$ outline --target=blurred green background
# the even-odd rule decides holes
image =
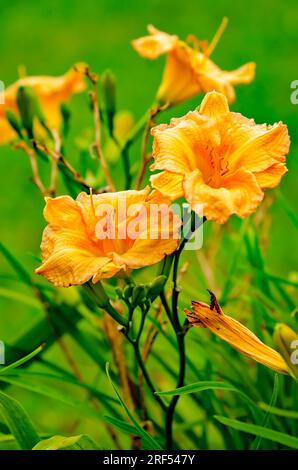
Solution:
[[[237,99],[231,108],[255,119],[259,123],[271,123],[281,120],[288,125],[292,143],[288,164],[289,172],[283,179],[280,189],[290,208],[295,211],[298,172],[297,147],[297,127],[298,107],[290,103],[290,83],[298,78],[297,61],[298,29],[298,5],[296,0],[279,1],[257,0],[238,2],[231,0],[209,2],[198,0],[124,0],[43,0],[11,1],[3,0],[1,4],[0,29],[0,47],[1,67],[0,78],[6,86],[17,79],[19,64],[25,65],[28,75],[61,75],[77,61],[87,62],[93,71],[100,73],[109,68],[116,74],[118,109],[130,109],[137,120],[149,106],[160,81],[164,58],[154,61],[142,59],[132,48],[129,41],[146,33],[146,24],[151,23],[161,30],[177,34],[183,38],[192,33],[203,39],[212,38],[223,16],[229,17],[229,24],[212,58],[222,68],[227,70],[235,68],[248,61],[254,60],[257,64],[255,81],[249,85],[236,88]],[[30,181],[30,169],[27,159],[20,152],[14,152],[6,145],[0,148],[0,179],[1,241],[32,271],[38,263],[33,255],[39,255],[39,244],[44,223],[42,215],[43,203],[37,190]],[[267,266],[271,273],[287,277],[297,269],[298,253],[296,247],[295,228],[278,200],[270,210],[273,219],[266,256]],[[12,299],[0,298],[0,340],[9,341],[18,335],[37,313],[32,306],[19,303]],[[72,136],[91,125],[91,116],[88,110],[86,95],[74,96],[72,101],[73,123]],[[21,285],[6,279],[13,272],[6,262],[0,257],[0,271],[2,287],[11,286],[18,292],[22,291]],[[170,115],[179,116],[198,105],[200,96],[177,107],[161,119],[169,119]],[[114,171],[122,175],[122,165],[119,161]],[[77,154],[69,158],[77,165]]]

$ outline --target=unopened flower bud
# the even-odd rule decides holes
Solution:
[[[154,281],[150,284],[149,288],[148,295],[152,301],[156,299],[156,297],[158,297],[162,291],[167,280],[167,277],[163,275],[159,275],[161,276],[156,277]]]
[[[130,296],[131,297],[133,289],[133,286],[131,285],[129,285],[125,287],[123,294],[123,296],[125,300],[129,300]]]
[[[293,377],[298,381],[298,336],[296,332],[291,329],[288,325],[281,323],[275,327],[274,340],[280,353],[283,357],[289,368]]]
[[[109,69],[103,74],[102,81],[103,88],[105,107],[108,124],[108,128],[111,135],[113,135],[113,125],[114,117],[116,110],[116,80],[114,75]]]
[[[29,137],[29,138],[33,138],[33,122],[35,116],[43,126],[46,126],[45,118],[42,110],[37,96],[35,92],[32,87],[26,86],[19,86],[16,99],[22,122],[22,126],[26,131]]]
[[[20,138],[22,138],[21,126],[19,121],[15,114],[10,110],[7,110],[6,113],[6,117],[11,127],[13,128]]]
[[[133,289],[132,300],[133,305],[136,306],[140,304],[140,303],[144,298],[146,294],[146,290],[144,285],[142,284],[140,284]]]

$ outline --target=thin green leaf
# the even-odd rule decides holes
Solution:
[[[111,379],[109,372],[109,363],[106,363],[106,372],[108,379],[116,394],[118,398],[121,405],[125,411],[130,420],[133,424],[137,430],[138,432],[137,434],[141,436],[144,440],[151,450],[160,450],[162,449],[158,443],[141,427],[123,401],[117,389]]]
[[[279,383],[278,374],[275,374],[273,391],[270,403],[269,408],[264,418],[264,420],[262,424],[262,427],[266,428],[268,425],[270,417],[270,408],[276,404],[278,393],[278,389]],[[262,440],[262,436],[258,436],[255,440],[252,445],[252,450],[258,450],[260,446]]]
[[[38,435],[29,417],[23,408],[18,401],[10,397],[2,392],[0,392],[0,410],[12,434],[13,434],[21,449],[26,450],[31,450],[40,440]]]
[[[24,357],[17,361],[5,367],[0,369],[0,374],[5,374],[18,367],[28,362],[37,355],[41,352],[44,347],[44,345],[41,345],[33,351]]]
[[[223,416],[214,416],[215,419],[224,425],[243,432],[264,438],[283,445],[292,448],[298,449],[298,438],[293,436],[260,426],[252,424],[246,423],[236,420],[227,418]]]
[[[258,404],[259,408],[271,414],[282,417],[293,419],[298,419],[298,412],[293,410],[288,410],[282,409],[272,406],[269,405],[265,403],[262,402]]]
[[[227,390],[238,391],[233,385],[223,382],[209,381],[202,381],[188,385],[172,390],[163,391],[159,392],[155,392],[156,395],[171,396],[178,395],[182,395],[194,393],[206,390],[213,390],[217,389],[222,390]]]
[[[136,427],[132,425],[127,423],[126,421],[122,420],[109,416],[104,416],[104,420],[120,431],[121,431],[129,435],[136,435],[140,437],[142,437],[140,432],[139,431]]]

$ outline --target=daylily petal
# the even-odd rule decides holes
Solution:
[[[166,103],[169,105],[174,105],[184,101],[200,93],[202,90],[198,77],[193,68],[193,56],[197,53],[180,41],[172,51],[168,55],[161,83],[157,93],[157,98],[160,103]]]
[[[150,176],[150,182],[153,188],[157,189],[161,193],[167,196],[173,200],[177,199],[183,196],[184,193],[182,184],[183,182],[183,175],[175,173],[171,173],[167,171],[163,171],[163,172]]]
[[[53,254],[38,268],[35,270],[36,274],[42,275],[49,281],[58,287],[67,287],[73,285],[80,285],[86,282],[99,271],[106,264],[111,260],[106,257],[100,257],[96,254],[92,254],[91,250],[87,249],[81,249],[77,246],[71,247],[69,245],[69,237],[66,243],[65,241],[65,245],[55,249]]]
[[[211,309],[210,306],[202,302],[192,301],[192,312],[185,310],[188,320],[195,326],[202,326],[207,328],[217,336],[230,344],[235,349],[239,352],[251,358],[280,373],[288,374],[289,371],[286,363],[280,354],[273,349],[266,345],[246,327],[236,320],[224,314],[219,307]]]
[[[230,193],[234,208],[234,213],[243,218],[254,212],[262,200],[264,196],[264,194],[257,183],[255,176],[251,172],[241,169],[236,172],[225,178],[224,182],[224,186]]]
[[[212,91],[205,96],[199,108],[199,113],[208,117],[216,119],[218,117],[226,114],[229,112],[229,108],[227,98],[222,94],[215,91]]]
[[[81,219],[81,215],[76,203],[70,196],[61,196],[54,198],[45,198],[46,204],[44,211],[44,217],[47,222],[59,226],[67,228],[68,227],[72,227],[76,224],[80,225]]]
[[[220,224],[225,223],[232,214],[236,214],[240,217],[245,217],[254,211],[263,198],[263,193],[257,183],[253,174],[244,170],[240,170],[229,177],[226,177],[221,187],[211,187],[204,182],[200,173],[195,171],[185,176],[183,184],[186,199],[192,206],[194,210],[196,205],[202,205],[203,213],[208,220],[214,220]]]
[[[282,163],[275,163],[265,170],[266,171],[258,172],[254,173],[255,176],[258,183],[261,188],[274,188],[279,184],[282,177],[288,170],[284,164]]]
[[[142,56],[150,59],[154,59],[163,54],[172,50],[178,40],[177,36],[168,34],[160,31],[155,28],[151,25],[149,25],[148,28],[150,35],[132,41],[132,44],[135,50]]]
[[[231,155],[231,167],[236,168],[243,166],[249,170],[254,172],[266,170],[268,168],[273,164],[277,162],[284,162],[289,149],[290,143],[287,127],[281,122],[272,126],[258,126],[251,124],[251,128],[246,130],[250,138]]]
[[[151,231],[150,236],[151,238],[143,239],[140,237],[136,239],[132,247],[128,251],[121,255],[113,252],[113,260],[115,264],[123,264],[130,268],[135,269],[155,264],[162,260],[165,256],[174,252],[178,246],[179,242],[178,238],[174,239],[171,232],[167,239],[162,239],[159,237],[163,234],[159,231]]]
[[[82,284],[91,278],[102,266],[108,262],[110,258],[104,256],[99,247],[92,242],[88,237],[81,213],[75,201],[70,196],[63,196],[55,198],[47,198],[44,213],[45,218],[49,223],[44,232],[41,247],[43,262],[41,266],[36,269],[36,273],[42,275],[55,285],[62,287],[66,287],[70,285]]]
[[[124,271],[127,270],[127,266],[125,264],[119,265],[116,264],[112,261],[110,261],[106,264],[93,276],[92,281],[95,285],[99,280],[104,279],[108,279],[116,275],[122,270]]]
[[[154,138],[152,154],[155,162],[151,166],[151,170],[166,170],[175,173],[181,174],[190,172],[198,167],[198,162],[203,167],[206,147],[220,143],[220,134],[214,126],[212,122],[210,123],[207,118],[195,111],[189,113],[181,119],[172,119],[169,126],[161,125],[154,127],[151,131]],[[203,141],[203,145],[199,144]]]
[[[226,72],[223,71],[224,77],[225,78],[233,85],[250,83],[254,78],[256,65],[254,62],[250,62],[245,64],[237,69],[232,71]]]

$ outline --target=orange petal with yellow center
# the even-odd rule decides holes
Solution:
[[[207,328],[220,338],[228,343],[239,352],[246,356],[251,358],[260,363],[280,373],[287,374],[289,373],[287,365],[281,355],[273,349],[266,345],[251,331],[239,322],[223,313],[222,310],[211,309],[206,303],[192,301],[192,312],[185,310],[187,316],[190,323],[195,326],[202,326]]]

